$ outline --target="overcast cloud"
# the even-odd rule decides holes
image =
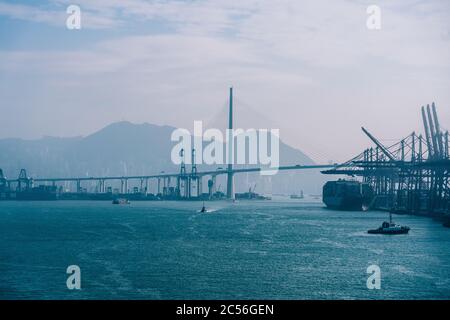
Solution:
[[[443,128],[450,128],[450,1],[367,1],[283,0],[279,1],[237,0],[198,1],[84,0],[73,1],[57,0],[52,1],[0,1],[0,137],[38,138],[44,135],[65,136],[86,135],[112,122],[123,120],[191,127],[194,120],[207,120],[220,112],[226,102],[228,86],[234,85],[237,101],[242,101],[242,110],[247,105],[280,128],[281,139],[304,151],[317,161],[344,161],[370,144],[359,129],[363,125],[385,142],[422,130],[420,123],[420,106],[435,101]],[[82,30],[67,30],[65,8],[70,4],[78,4],[82,10]],[[368,4],[376,4],[382,9],[382,30],[368,30],[366,26]],[[249,124],[252,113],[241,110],[241,114]],[[236,117],[241,115],[237,102]]]

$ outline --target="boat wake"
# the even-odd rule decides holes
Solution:
[[[221,209],[219,208],[213,208],[209,209],[204,210],[206,211],[198,210],[197,209],[197,213],[212,213],[217,211]]]

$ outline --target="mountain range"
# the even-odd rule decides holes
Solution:
[[[160,126],[147,123],[137,124],[124,121],[111,124],[100,130],[87,136],[66,138],[46,137],[36,140],[10,139],[0,139],[0,167],[8,179],[17,177],[21,168],[25,168],[30,177],[65,177],[143,175],[156,174],[162,172],[178,172],[179,168],[170,161],[171,151],[176,142],[172,142],[170,138],[172,133],[176,128],[169,126]],[[320,193],[321,187],[325,179],[318,171],[307,170],[280,172],[276,175],[263,177],[256,173],[236,175],[235,186],[237,192],[246,191],[250,188],[260,193],[268,194],[283,194],[298,193],[302,190],[308,193]],[[280,165],[287,165],[300,164],[304,166],[315,162],[301,151],[287,145],[280,141]],[[198,165],[198,170],[213,169],[219,166]],[[218,187],[226,185],[224,178],[218,177]],[[188,173],[191,168],[187,166]],[[225,187],[220,187],[223,192]]]

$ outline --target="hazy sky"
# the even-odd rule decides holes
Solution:
[[[383,1],[222,0],[200,1],[88,0],[0,1],[0,138],[11,137],[36,138],[47,135],[58,136],[87,135],[112,122],[123,120],[191,127],[194,120],[207,120],[220,112],[227,100],[229,86],[234,85],[237,100],[235,117],[244,116],[250,121],[247,106],[273,122],[272,127],[280,129],[281,139],[301,149],[317,161],[343,161],[358,153],[370,144],[359,128],[364,126],[386,143],[415,131],[422,131],[419,106],[436,101],[442,127],[450,129],[450,1],[387,0]],[[81,6],[81,30],[67,30],[66,25],[66,9],[71,3]],[[368,30],[366,8],[373,3],[381,8],[381,30]]]

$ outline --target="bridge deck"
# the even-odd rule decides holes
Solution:
[[[52,182],[75,181],[82,181],[105,180],[121,180],[123,179],[130,180],[151,179],[160,178],[179,177],[182,174],[178,173],[166,173],[151,175],[144,175],[140,176],[136,175],[130,176],[108,176],[86,177],[47,178],[33,178],[33,181],[38,182]],[[277,169],[280,171],[291,170],[320,169],[335,168],[337,164],[331,165],[301,165],[281,166]],[[222,170],[200,171],[195,174],[196,176],[201,177],[211,175],[220,175],[229,173],[227,169],[220,169]],[[268,168],[255,167],[253,168],[245,168],[233,169],[232,172],[233,174],[238,173],[259,172],[264,170],[269,171],[272,169]],[[15,182],[19,180],[17,178],[12,180],[6,180],[9,182]],[[186,173],[186,176],[191,176],[191,173]]]

